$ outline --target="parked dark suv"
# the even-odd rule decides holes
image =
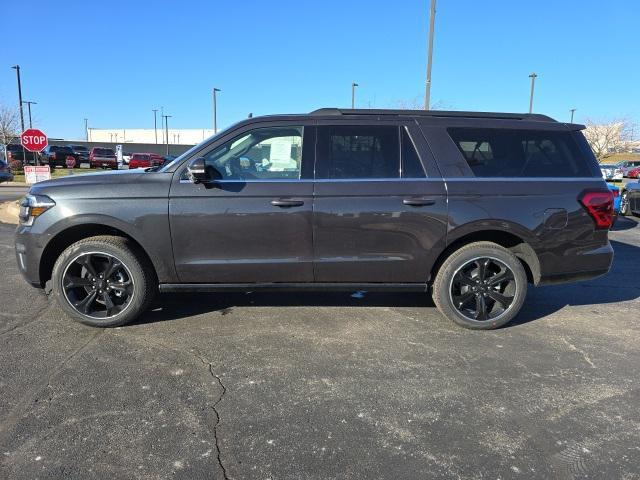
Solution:
[[[244,120],[197,146],[166,165],[150,169],[70,176],[34,185],[22,204],[16,239],[17,263],[30,284],[49,290],[72,318],[94,326],[125,325],[145,311],[157,292],[301,289],[431,291],[436,305],[445,316],[466,328],[487,329],[504,325],[516,316],[524,301],[528,282],[537,285],[594,278],[607,272],[614,256],[607,235],[613,218],[612,197],[578,125],[560,123],[541,115],[485,113],[322,109],[307,115],[269,116]]]

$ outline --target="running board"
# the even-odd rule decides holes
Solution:
[[[395,292],[428,292],[428,286],[423,283],[392,283],[388,284],[378,283],[310,283],[266,283],[220,284],[215,283],[211,284],[200,283],[160,284],[159,287],[160,292],[226,292],[233,291],[237,292],[256,291],[299,291],[303,290],[310,291],[342,291]]]

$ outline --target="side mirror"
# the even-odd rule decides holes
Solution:
[[[209,172],[204,160],[204,157],[197,157],[190,161],[187,167],[187,174],[189,175],[189,179],[194,183],[206,183],[214,179],[210,177]]]

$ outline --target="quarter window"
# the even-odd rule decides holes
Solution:
[[[302,153],[303,127],[293,126],[289,127],[278,127],[258,128],[229,141],[218,147],[204,156],[206,168],[210,169],[210,177],[222,180],[259,180],[282,179],[300,179]]]
[[[591,170],[570,132],[515,129],[491,129],[451,128],[447,131],[476,177],[555,177],[592,176]]]

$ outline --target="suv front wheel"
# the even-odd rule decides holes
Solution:
[[[60,306],[72,319],[91,326],[112,327],[129,323],[145,311],[153,299],[157,284],[153,270],[146,260],[126,238],[111,236],[97,236],[78,241],[67,248],[55,262],[52,278],[52,290]]]
[[[491,242],[476,242],[464,246],[454,252],[444,261],[437,274],[433,286],[433,296],[434,302],[443,315],[461,326],[472,329],[492,329],[500,327],[511,321],[519,312],[526,296],[527,280],[526,273],[519,259],[506,248]]]

